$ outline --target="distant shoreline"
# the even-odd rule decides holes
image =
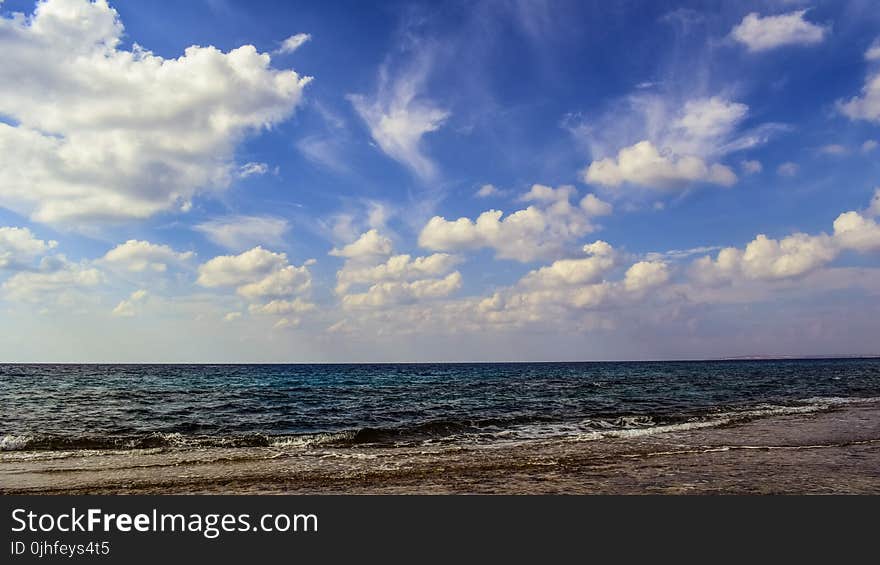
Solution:
[[[315,365],[338,366],[369,365],[471,365],[514,364],[564,364],[619,363],[690,363],[740,361],[821,361],[871,359],[880,359],[880,354],[869,354],[863,355],[855,354],[851,355],[783,356],[745,356],[691,359],[684,358],[678,359],[611,360],[503,361],[375,361],[353,362],[329,362],[325,361],[311,362],[301,361],[289,362],[132,362],[30,362],[0,361],[0,365],[63,366],[184,366],[254,366]]]

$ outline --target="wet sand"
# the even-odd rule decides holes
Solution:
[[[573,437],[560,439],[476,444],[439,443],[430,445],[321,447],[305,446],[242,448],[109,450],[68,452],[0,452],[0,493],[7,494],[543,494],[880,494],[880,402],[851,404],[815,413],[767,417],[725,426],[595,440]]]

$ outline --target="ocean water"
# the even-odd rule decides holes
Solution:
[[[288,365],[0,365],[0,451],[32,451],[159,448],[240,447],[312,445],[347,446],[438,444],[454,442],[487,443],[558,437],[583,438],[636,436],[667,430],[713,426],[775,414],[807,412],[880,396],[880,359],[765,361],[592,363]]]

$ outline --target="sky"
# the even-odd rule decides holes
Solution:
[[[723,2],[540,1],[351,2],[0,0],[0,360],[11,362],[294,362],[503,361],[690,359],[767,355],[880,354],[880,8],[878,0]]]

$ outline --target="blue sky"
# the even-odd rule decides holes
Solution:
[[[656,2],[495,1],[491,2],[116,2],[4,0],[0,7],[0,302],[0,358],[11,361],[379,361],[697,358],[726,356],[878,353],[880,269],[880,5],[876,1]]]

